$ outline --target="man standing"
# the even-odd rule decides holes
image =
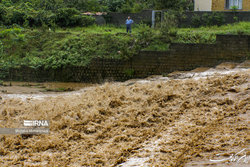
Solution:
[[[134,22],[130,17],[129,15],[128,18],[126,21],[127,33],[130,32],[131,34],[131,26]]]

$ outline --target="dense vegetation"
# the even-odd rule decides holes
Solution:
[[[119,28],[112,26],[101,26],[79,27],[67,29],[58,29],[54,32],[47,29],[26,29],[18,26],[0,30],[0,65],[2,70],[4,69],[8,72],[8,68],[17,68],[25,65],[35,69],[42,67],[55,69],[58,68],[64,68],[74,66],[84,66],[88,64],[92,58],[102,57],[103,58],[107,58],[126,59],[136,54],[141,50],[167,50],[170,42],[195,43],[215,43],[216,34],[250,34],[250,23],[243,22],[231,25],[195,28],[185,28],[176,30],[170,26],[168,21],[168,24],[162,26],[161,29],[152,29],[145,25],[141,25],[134,27],[132,35],[124,34],[125,28]]]
[[[0,0],[0,25],[10,26],[16,24],[27,27],[38,27],[46,25],[54,29],[59,27],[88,26],[94,24],[94,18],[81,14],[84,12],[138,12],[144,9],[171,9],[183,11],[186,10],[192,10],[193,0],[170,0],[166,1],[160,0]]]
[[[196,28],[182,28],[178,29],[177,33],[177,37],[175,40],[176,42],[185,43],[214,43],[216,39],[216,34],[226,34],[245,35],[250,35],[250,22],[240,22],[238,23],[225,25],[219,26],[211,26]]]
[[[45,25],[55,28],[57,26],[65,27],[74,26],[86,26],[94,24],[95,19],[91,17],[82,15],[80,11],[75,8],[69,8],[63,5],[63,1],[55,1],[54,3],[50,0],[22,0],[18,1],[10,0],[2,0],[0,7],[0,25],[10,26],[16,24],[27,27],[39,27]]]
[[[144,9],[155,9],[168,8],[172,9],[185,10],[189,9],[191,0],[171,0],[167,1],[149,0],[0,0],[0,80],[10,73],[10,68],[19,68],[23,66],[27,66],[31,68],[38,69],[39,67],[53,69],[64,68],[72,66],[84,66],[88,64],[92,58],[101,57],[109,58],[126,59],[136,54],[141,50],[146,48],[158,50],[162,48],[167,48],[170,40],[167,36],[169,30],[163,34],[154,32],[149,27],[142,25],[137,28],[132,36],[123,33],[123,30],[112,27],[98,27],[94,25],[95,18],[81,14],[84,12],[138,12]],[[164,35],[161,37],[167,40],[160,41],[160,35]]]
[[[66,30],[62,29],[58,29],[54,32],[47,29],[27,29],[17,26],[7,29],[5,28],[0,30],[0,37],[1,41],[0,46],[0,66],[2,71],[0,78],[8,74],[10,68],[19,68],[22,66],[27,66],[36,69],[42,67],[51,69],[65,68],[75,66],[84,66],[88,64],[92,58],[102,57],[103,58],[110,58],[125,59],[138,53],[143,48],[149,45],[149,42],[153,35],[153,30],[143,24],[136,29],[135,35],[128,35],[123,33],[124,29],[118,29],[106,26],[104,27],[92,26],[88,28],[73,28]]]
[[[76,8],[77,10],[84,11],[90,11],[113,12],[122,12],[120,11],[129,12],[137,12],[144,9],[175,9],[192,10],[193,8],[193,0],[138,0],[0,0],[1,4],[9,7],[12,6],[18,6],[24,4],[32,4],[32,5],[35,9],[39,9],[48,10],[54,11],[60,8]]]
[[[202,25],[207,27],[196,28],[176,29],[178,22],[177,17],[185,10],[190,10],[192,5],[192,0],[107,0],[14,0],[0,0],[0,79],[10,74],[10,69],[24,66],[36,69],[42,68],[51,69],[55,69],[79,66],[85,66],[94,58],[106,58],[127,59],[136,54],[141,50],[168,50],[170,42],[199,43],[215,43],[215,35],[219,33],[250,34],[250,23],[241,23],[219,27],[217,26],[210,27],[215,24],[220,26],[223,21],[223,16],[215,13],[211,16],[204,15],[201,19],[195,16],[192,19],[194,25]],[[115,27],[110,25],[102,26],[98,26],[94,25],[95,19],[90,16],[82,15],[82,12],[90,11],[113,12],[135,12],[149,8],[160,9],[164,8],[174,9],[168,12],[165,17],[165,21],[160,26],[153,29],[143,24],[134,26],[132,35],[125,34],[125,27]]]
[[[0,25],[5,25],[9,26],[15,24],[27,27],[39,27],[43,25],[46,25],[54,29],[58,26],[63,27],[82,26],[86,26],[94,24],[94,19],[89,16],[82,15],[83,12],[138,12],[144,9],[161,9],[188,10],[192,10],[193,0],[167,0],[169,1],[161,0],[0,0]]]

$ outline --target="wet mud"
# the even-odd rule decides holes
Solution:
[[[47,96],[38,99],[27,96],[23,98],[16,96],[11,97],[0,93],[0,128],[19,128],[23,120],[50,120],[50,134],[25,136],[19,135],[0,135],[0,166],[173,166],[177,167],[184,166],[207,166],[250,165],[242,159],[238,162],[228,160],[224,162],[214,162],[210,160],[227,158],[231,155],[245,149],[237,158],[244,156],[249,157],[250,153],[249,146],[249,141],[250,81],[250,70],[247,63],[233,65],[223,64],[214,69],[198,69],[186,73],[176,72],[164,77],[158,76],[150,77],[144,80],[132,80],[122,83],[107,83],[87,88],[77,93],[65,94],[54,96]]]
[[[77,91],[86,87],[89,87],[95,85],[93,84],[81,83],[61,82],[46,82],[42,83],[28,82],[14,82],[9,81],[7,82],[3,82],[1,86],[0,84],[0,95],[1,93],[4,94],[51,94],[63,92]]]

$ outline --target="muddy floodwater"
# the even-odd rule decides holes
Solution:
[[[46,82],[42,83],[28,82],[23,82],[7,81],[9,82],[4,82],[2,83],[4,84],[0,85],[0,93],[9,94],[54,94],[59,92],[63,92],[76,91],[81,89],[87,87],[93,86],[94,84],[81,83],[59,82]]]
[[[50,134],[30,135],[20,135],[0,134],[0,166],[67,166],[71,167],[90,166],[114,166],[118,167],[151,166],[172,166],[176,167],[187,166],[216,166],[220,167],[227,166],[233,166],[242,167],[249,166],[250,146],[249,120],[250,108],[250,63],[247,61],[241,64],[231,63],[225,63],[213,68],[200,68],[186,72],[177,71],[165,76],[151,76],[145,79],[135,79],[124,82],[113,82],[96,85],[88,85],[79,83],[52,83],[49,88],[50,83],[13,83],[6,82],[0,88],[0,128],[18,128],[23,126],[23,120],[49,120]]]

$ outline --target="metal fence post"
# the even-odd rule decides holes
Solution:
[[[155,26],[155,10],[152,10],[152,28],[156,27]]]

